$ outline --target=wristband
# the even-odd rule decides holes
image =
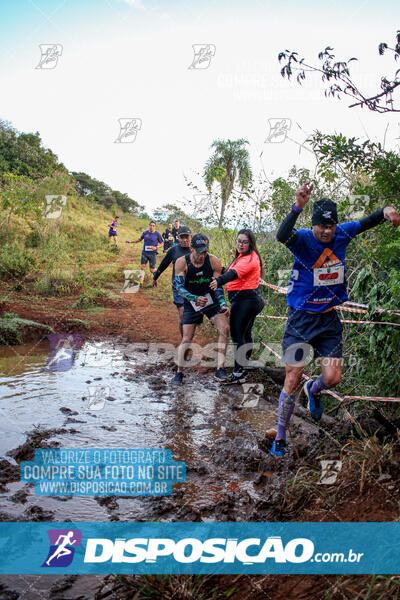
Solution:
[[[303,209],[302,208],[298,208],[294,203],[292,206],[292,210],[297,213],[301,213]]]

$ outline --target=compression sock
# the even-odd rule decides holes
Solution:
[[[278,419],[278,423],[276,439],[286,440],[286,427],[287,427],[293,411],[295,405],[296,395],[294,394],[290,395],[282,389],[279,398]]]
[[[321,375],[315,380],[314,380],[310,388],[310,392],[313,394],[319,394],[322,390],[330,388],[324,383],[322,375]]]
[[[139,283],[142,284],[143,284],[144,279],[145,275],[145,271],[144,270],[140,270],[139,277]]]

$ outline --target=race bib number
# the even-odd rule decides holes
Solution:
[[[213,304],[213,300],[210,294],[209,293],[204,296],[207,300],[207,304],[205,306],[201,306],[193,301],[190,301],[193,308],[196,312],[203,309],[212,304]]]
[[[314,268],[314,286],[326,286],[339,284],[344,283],[344,265],[339,265],[326,268]]]
[[[150,252],[154,251],[153,246],[145,246],[145,251],[150,251]]]

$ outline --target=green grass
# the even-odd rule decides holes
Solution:
[[[50,326],[39,323],[33,321],[20,318],[17,314],[11,313],[5,313],[0,318],[0,344],[7,345],[15,345],[22,344],[24,340],[24,336],[28,333],[32,336],[39,337],[43,337],[49,333],[54,333],[53,329]]]

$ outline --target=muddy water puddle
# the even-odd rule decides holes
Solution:
[[[202,372],[194,368],[186,372],[184,387],[175,388],[170,384],[175,369],[172,361],[164,362],[162,356],[147,354],[145,345],[113,345],[108,342],[87,342],[77,350],[64,357],[63,370],[57,370],[57,361],[49,362],[49,346],[45,344],[5,347],[0,350],[0,455],[10,463],[18,464],[8,453],[27,441],[27,432],[55,430],[40,447],[82,448],[170,448],[175,460],[186,461],[188,471],[186,484],[174,484],[174,489],[182,488],[184,495],[177,501],[179,505],[208,506],[211,500],[218,502],[226,493],[251,486],[252,477],[237,473],[235,468],[226,464],[216,470],[211,449],[218,449],[221,442],[229,442],[253,431],[261,433],[275,424],[275,411],[268,410],[264,401],[256,396],[244,401],[242,386],[222,386],[212,378],[213,371]],[[137,497],[121,498],[108,504],[91,497],[55,497],[35,496],[31,485],[9,480],[8,490],[0,495],[0,511],[20,520],[29,520],[29,508],[38,505],[51,520],[144,520],[148,514],[150,498]],[[206,488],[202,482],[205,478],[210,482]]]
[[[223,386],[213,379],[213,370],[191,368],[186,373],[183,386],[176,388],[171,385],[174,369],[173,361],[155,353],[149,354],[145,344],[137,345],[114,344],[105,341],[86,343],[63,357],[61,362],[49,363],[50,347],[46,344],[0,348],[0,521],[206,521],[269,520],[268,507],[278,492],[283,473],[274,473],[274,461],[263,444],[266,430],[276,425],[276,407],[265,400],[262,394],[239,386]],[[172,450],[173,459],[186,462],[187,474],[186,483],[174,484],[172,496],[156,497],[48,497],[35,495],[33,486],[19,481],[19,462],[32,459],[35,447],[48,448],[164,448]],[[96,576],[0,576],[0,590],[6,598],[22,597],[27,600],[41,598],[92,599],[103,578]],[[293,425],[301,433],[310,433],[308,425],[294,417]]]

